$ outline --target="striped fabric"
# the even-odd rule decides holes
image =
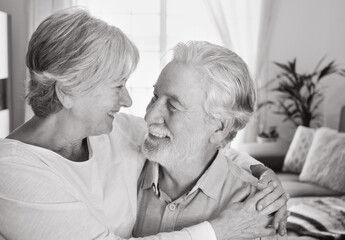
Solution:
[[[320,239],[345,239],[345,195],[339,198],[333,197],[328,197],[304,198],[299,204],[290,206],[289,209],[291,215],[288,219],[287,230],[295,232],[301,235],[311,236]]]

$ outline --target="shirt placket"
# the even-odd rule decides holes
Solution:
[[[160,191],[160,200],[165,202],[166,204],[162,219],[161,225],[160,228],[160,232],[170,232],[175,230],[175,228],[178,218],[179,214],[182,209],[183,203],[184,198],[185,200],[185,196],[181,197],[174,201],[166,194],[162,191]]]

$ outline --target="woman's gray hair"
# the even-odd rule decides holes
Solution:
[[[45,117],[61,110],[62,106],[57,96],[56,91],[69,96],[87,93],[91,89],[103,82],[110,79],[116,80],[127,79],[135,69],[139,60],[139,54],[136,47],[121,30],[116,27],[109,25],[103,21],[93,17],[85,10],[78,8],[70,8],[58,12],[52,15],[42,22],[33,34],[29,43],[28,50],[26,57],[26,64],[29,70],[29,79],[27,99],[37,117]]]
[[[234,138],[239,130],[245,127],[254,111],[256,96],[256,92],[254,84],[251,78],[246,64],[237,54],[221,46],[205,42],[195,41],[184,43],[179,43],[174,49],[174,54],[172,62],[179,64],[189,65],[193,67],[197,73],[201,73],[201,83],[205,88],[206,98],[204,106],[205,110],[209,117],[221,120],[225,128],[229,131],[222,144],[223,146]]]

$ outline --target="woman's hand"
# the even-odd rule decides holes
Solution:
[[[285,201],[285,205],[281,208],[274,214],[274,218],[272,224],[274,228],[282,236],[286,234],[286,228],[287,218],[289,215],[286,204],[289,198],[288,194],[286,194],[284,189],[279,179],[275,173],[270,169],[268,169],[262,173],[260,177],[259,181],[257,185],[258,190],[262,190],[266,188],[270,184],[274,184],[275,188],[271,193],[266,195],[263,199],[259,200],[257,204],[257,209],[260,210],[265,208],[276,201],[280,199],[280,200]]]
[[[284,199],[279,199],[274,202],[262,210],[258,211],[256,207],[258,201],[274,191],[275,188],[271,182],[267,187],[260,191],[256,192],[258,190],[254,187],[251,187],[251,193],[244,202],[234,203],[230,203],[227,208],[221,213],[219,217],[211,221],[210,222],[216,234],[218,240],[241,239],[250,239],[275,235],[277,231],[272,227],[272,218],[271,214],[277,211],[281,208],[285,206],[286,202]]]

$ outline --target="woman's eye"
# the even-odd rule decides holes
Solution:
[[[155,102],[158,98],[155,94],[151,99],[151,102]]]

